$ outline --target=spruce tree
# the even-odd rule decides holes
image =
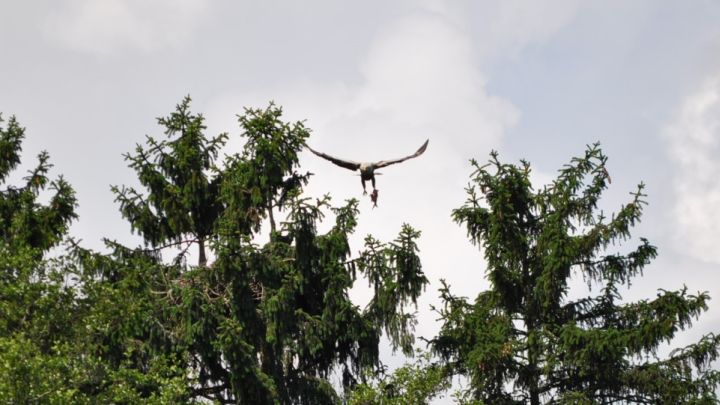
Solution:
[[[25,137],[25,130],[13,116],[9,119],[6,127],[0,115],[0,183],[3,187],[0,191],[0,397],[4,403],[70,403],[74,388],[65,383],[73,371],[68,354],[69,342],[74,340],[74,326],[78,318],[74,312],[75,291],[66,285],[63,272],[58,270],[60,259],[46,257],[49,250],[56,247],[65,237],[70,223],[75,217],[76,200],[74,190],[62,177],[52,180],[48,177],[50,167],[48,152],[39,153],[37,165],[23,178],[19,186],[10,184],[11,173],[21,164],[22,143]]]
[[[643,238],[634,249],[624,253],[616,251],[623,241],[629,241],[631,228],[640,220],[645,203],[642,182],[628,202],[609,218],[597,209],[599,199],[611,180],[605,167],[607,159],[597,144],[562,168],[553,183],[535,191],[530,180],[530,165],[524,161],[519,165],[501,163],[494,151],[487,165],[475,163],[467,203],[453,212],[454,220],[465,226],[472,242],[482,248],[487,264],[486,274],[492,288],[481,293],[472,301],[452,295],[447,284],[440,290],[444,304],[439,310],[443,324],[438,336],[431,341],[432,348],[446,363],[450,374],[468,377],[468,387],[462,398],[472,403],[716,403],[720,373],[708,366],[717,358],[720,337],[710,334],[691,346],[675,350],[667,357],[657,359],[657,352],[663,342],[668,342],[707,309],[709,297],[706,293],[688,294],[686,287],[676,291],[659,291],[656,297],[635,302],[623,302],[620,292],[639,276],[657,254],[657,249]],[[569,283],[572,276],[584,278],[595,294],[581,299],[568,299]]]
[[[138,144],[134,153],[124,155],[138,175],[138,180],[149,192],[145,196],[131,187],[112,187],[123,215],[130,223],[133,229],[140,233],[146,242],[154,247],[165,246],[169,244],[190,246],[196,243],[198,248],[198,264],[204,266],[207,261],[206,242],[211,236],[222,208],[219,196],[222,178],[215,170],[214,164],[220,150],[227,140],[227,133],[211,138],[206,137],[204,133],[205,128],[203,116],[194,114],[189,110],[190,98],[186,97],[168,117],[157,118],[158,123],[165,127],[166,139],[157,140],[149,135],[145,147]]]
[[[186,402],[210,400],[222,403],[336,403],[340,398],[330,380],[333,374],[341,376],[343,386],[351,386],[380,365],[378,347],[382,333],[386,333],[395,348],[408,352],[412,349],[414,317],[409,311],[427,282],[421,270],[416,241],[420,233],[405,224],[396,240],[385,244],[368,236],[364,250],[353,256],[348,239],[357,226],[358,204],[354,199],[333,207],[328,196],[315,201],[303,196],[302,189],[311,175],[298,173],[298,156],[311,132],[301,122],[287,123],[282,120],[282,110],[272,104],[264,109],[248,109],[238,118],[245,140],[243,150],[216,161],[227,135],[206,138],[202,116],[191,113],[187,97],[168,118],[158,119],[169,138],[163,140],[149,139],[126,157],[145,188],[145,193],[126,187],[115,187],[122,213],[147,244],[134,250],[109,241],[112,253],[104,255],[78,249],[78,256],[88,284],[86,295],[100,304],[93,305],[94,346],[100,347],[102,375],[110,376],[132,388],[133,398],[163,398],[163,379],[176,383],[181,377],[185,387],[167,394]],[[354,305],[347,294],[361,273],[367,278],[374,294],[366,309]],[[196,266],[183,260],[190,246],[197,246],[200,259]],[[326,233],[320,233],[317,226],[327,214],[334,223]],[[169,262],[162,257],[172,245],[184,248]],[[147,370],[157,370],[150,378],[140,378]],[[121,377],[112,371],[117,366],[126,371]],[[102,383],[96,381],[95,390],[103,391]]]
[[[76,218],[75,210],[76,202],[74,191],[62,177],[51,182],[47,175],[52,166],[49,162],[49,154],[43,150],[38,156],[38,165],[23,178],[24,184],[19,187],[8,185],[0,193],[0,237],[7,245],[19,247],[23,246],[35,249],[41,254],[59,243],[64,236],[71,221]],[[4,121],[0,114],[0,184],[5,185],[11,173],[21,163],[22,142],[25,136],[25,130],[14,117],[9,118],[7,128],[1,128]],[[48,204],[42,204],[39,199],[40,193],[49,188],[52,193]]]
[[[46,252],[57,245],[65,236],[70,223],[75,217],[76,200],[74,191],[62,177],[51,181],[47,175],[51,167],[48,153],[44,151],[39,154],[37,166],[28,172],[20,187],[7,184],[10,174],[21,162],[22,142],[25,136],[25,130],[13,116],[9,119],[7,127],[3,128],[3,120],[0,114],[0,181],[6,187],[0,191],[0,287],[0,336],[12,336],[15,332],[25,333],[32,328],[37,342],[46,348],[51,345],[51,330],[45,331],[32,325],[35,320],[42,320],[44,327],[54,323],[52,319],[48,319],[37,309],[49,300],[42,300],[48,292],[49,275],[43,269],[43,259]],[[47,189],[53,191],[47,204],[41,203],[40,193]]]

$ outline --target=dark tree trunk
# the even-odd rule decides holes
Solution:
[[[204,237],[200,237],[198,241],[199,247],[199,255],[198,266],[201,267],[205,267],[207,262],[205,248],[205,241]]]
[[[274,218],[273,210],[273,206],[272,202],[268,202],[268,213],[271,230],[271,233],[274,233],[276,229],[276,226]]]

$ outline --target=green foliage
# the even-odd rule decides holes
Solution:
[[[379,366],[378,344],[384,330],[398,349],[411,350],[414,316],[406,310],[415,303],[426,283],[415,245],[420,233],[405,225],[396,241],[385,245],[368,236],[366,250],[353,260],[348,239],[357,224],[357,200],[333,208],[328,197],[314,202],[301,196],[310,175],[297,172],[298,155],[310,133],[301,122],[289,124],[282,121],[282,110],[272,105],[264,109],[248,109],[238,120],[246,140],[242,152],[225,157],[222,167],[215,162],[226,135],[210,139],[203,134],[202,116],[189,112],[189,99],[185,99],[171,116],[158,121],[165,126],[168,140],[160,142],[148,136],[146,148],[138,146],[135,155],[125,155],[147,191],[145,195],[129,187],[114,188],[123,213],[152,249],[130,249],[110,242],[113,252],[107,256],[75,248],[85,298],[93,304],[87,308],[87,344],[97,348],[99,359],[95,389],[102,392],[109,379],[120,378],[127,390],[127,402],[158,397],[169,380],[186,389],[171,391],[184,401],[210,400],[222,403],[338,403],[339,397],[327,379],[334,370],[342,373],[344,386],[351,386],[363,375]],[[372,303],[364,310],[353,304],[347,295],[359,272],[367,276],[376,294]],[[199,266],[190,266],[183,260],[191,243],[199,245]],[[329,232],[320,235],[316,227],[329,210],[336,220]],[[166,247],[188,245],[170,263],[161,259]],[[266,219],[269,226],[269,241],[258,244]]]
[[[46,151],[39,154],[39,164],[23,179],[24,183],[20,188],[8,184],[0,193],[0,398],[11,403],[68,403],[75,394],[74,386],[63,384],[74,372],[71,359],[67,354],[67,343],[75,337],[73,326],[78,319],[73,309],[76,297],[75,292],[65,284],[64,274],[57,269],[63,264],[61,259],[45,260],[42,255],[62,240],[71,220],[76,217],[74,210],[76,203],[73,189],[61,178],[51,182],[47,176],[50,166]],[[5,184],[13,170],[20,164],[21,148],[25,130],[11,117],[6,129],[0,128],[0,182]],[[54,192],[46,205],[39,202],[40,194],[48,188]]]
[[[49,162],[49,155],[43,151],[38,156],[38,165],[23,178],[25,183],[21,187],[8,186],[0,192],[0,237],[5,243],[19,247],[26,246],[38,249],[38,253],[48,250],[60,242],[70,222],[77,217],[74,211],[76,204],[74,191],[62,177],[52,181],[46,176],[52,166]],[[0,184],[5,185],[11,172],[19,165],[25,131],[13,116],[9,119],[7,128],[1,127],[4,121],[0,114]],[[47,188],[54,192],[46,206],[38,201],[39,194]]]
[[[141,326],[154,320],[147,315],[151,295],[131,294],[139,289],[126,278],[115,286],[108,279],[118,280],[121,276],[110,272],[121,260],[107,260],[91,268],[96,272],[107,270],[99,279],[84,273],[77,260],[67,254],[80,250],[70,246],[65,250],[56,249],[50,259],[44,254],[65,238],[70,221],[76,218],[74,190],[61,178],[51,182],[47,176],[50,167],[47,152],[39,156],[40,163],[25,179],[22,187],[9,186],[0,192],[0,329],[0,403],[52,403],[56,404],[127,403],[176,403],[188,398],[184,368],[179,368],[162,356],[143,359],[143,345],[136,348],[130,337],[136,332],[124,328]],[[14,119],[10,119],[7,131],[0,129],[0,155],[7,157],[0,166],[0,178],[4,181],[19,164],[24,131]],[[48,186],[53,192],[46,205],[40,203],[41,194]]]
[[[688,295],[686,289],[678,291],[660,291],[655,299],[631,303],[622,303],[618,287],[629,284],[656,255],[656,248],[643,238],[635,249],[626,254],[608,253],[610,247],[630,238],[630,230],[640,219],[645,204],[642,183],[632,195],[631,201],[609,218],[597,211],[597,202],[610,180],[605,167],[607,158],[596,144],[564,167],[552,184],[536,191],[530,186],[530,165],[525,161],[519,166],[501,163],[494,152],[489,164],[481,166],[475,162],[467,204],[453,212],[454,220],[466,226],[471,241],[483,247],[491,289],[478,295],[474,302],[453,296],[446,285],[440,290],[444,305],[438,310],[443,322],[441,332],[432,342],[433,350],[445,360],[450,373],[467,376],[470,388],[461,396],[464,401],[495,403],[607,403],[612,402],[667,403],[715,403],[720,373],[708,368],[711,361],[717,359],[720,337],[709,335],[698,343],[660,360],[653,357],[661,343],[669,340],[707,309],[708,294]],[[568,283],[572,274],[581,274],[590,285],[599,288],[599,296],[568,301]]]
[[[1,400],[17,403],[263,403],[337,404],[341,399],[328,379],[332,372],[342,373],[344,386],[350,386],[379,367],[378,349],[381,333],[386,332],[397,349],[411,350],[414,316],[408,312],[427,282],[418,259],[416,240],[421,234],[405,224],[397,240],[386,245],[368,236],[366,250],[353,259],[348,239],[357,226],[357,200],[333,208],[328,197],[314,202],[301,196],[310,175],[297,172],[298,155],[310,133],[301,122],[289,124],[282,121],[282,110],[271,104],[265,109],[248,109],[238,119],[247,143],[241,152],[226,157],[220,166],[218,156],[228,136],[205,137],[203,116],[191,113],[187,97],[170,116],[157,120],[165,129],[166,139],[147,138],[146,144],[125,156],[144,190],[113,186],[121,213],[145,240],[144,247],[129,248],[107,240],[108,254],[86,250],[71,239],[49,259],[44,254],[65,238],[69,222],[74,218],[75,197],[71,187],[61,179],[49,183],[47,153],[40,154],[40,162],[21,188],[9,187],[0,193],[0,393]],[[0,130],[1,182],[18,166],[24,130],[12,118],[7,129]],[[360,273],[367,277],[376,294],[371,305],[361,310],[347,295]],[[323,235],[316,228],[327,213],[334,217],[334,226]],[[48,184],[55,192],[48,205],[39,204],[38,199]],[[186,263],[189,248],[198,246],[198,266]],[[178,254],[162,258],[172,247],[181,249]],[[269,223],[269,240],[260,234]]]
[[[426,404],[449,388],[450,384],[442,367],[432,362],[429,353],[418,352],[416,360],[397,369],[391,374],[386,376],[378,375],[370,376],[374,383],[364,383],[357,386],[348,397],[346,403],[350,405],[383,405]]]
[[[387,246],[369,236],[364,240],[366,249],[358,261],[359,269],[364,272],[374,290],[374,295],[366,310],[373,323],[384,326],[394,350],[401,347],[405,354],[412,354],[413,334],[415,323],[414,316],[401,311],[411,304],[414,306],[424,285],[429,281],[418,269],[422,268],[417,254],[418,250],[415,240],[420,236],[420,232],[405,224],[396,240]],[[401,309],[400,313],[395,309]]]
[[[277,231],[273,213],[275,209],[287,210],[300,193],[302,186],[307,183],[310,174],[300,174],[295,170],[299,162],[298,153],[303,149],[310,132],[301,121],[292,124],[281,121],[282,110],[271,103],[266,109],[246,109],[245,114],[237,117],[246,141],[242,153],[226,157],[221,201],[225,203],[223,218],[219,232],[227,239],[256,234],[259,230],[263,219],[268,218],[270,222],[271,232]]]
[[[61,353],[62,349],[54,350],[49,353],[43,353],[34,342],[19,334],[11,337],[0,337],[0,352],[2,356],[0,363],[0,397],[7,403],[52,403],[57,404],[74,402],[77,392],[75,387],[66,385],[65,381],[72,372],[72,366],[66,362],[66,357]]]
[[[219,197],[222,177],[215,169],[214,163],[227,138],[227,134],[221,134],[213,138],[207,138],[203,132],[205,128],[203,115],[194,115],[189,109],[190,98],[186,97],[168,117],[158,118],[158,123],[164,126],[168,140],[160,140],[147,136],[147,146],[136,145],[135,155],[126,154],[125,158],[136,172],[140,183],[149,190],[146,196],[131,187],[112,187],[123,216],[130,221],[132,229],[138,231],[150,245],[157,246],[170,242],[179,243],[197,243],[199,247],[199,265],[206,265],[205,241],[211,236],[222,209],[222,203]]]
[[[554,183],[538,191],[531,188],[529,164],[503,165],[494,152],[488,166],[475,165],[467,203],[452,213],[485,255],[491,288],[471,301],[452,295],[449,285],[442,285],[441,333],[430,341],[435,358],[422,353],[417,361],[380,378],[379,341],[384,333],[395,349],[412,354],[416,302],[427,283],[418,254],[420,232],[405,224],[394,241],[383,243],[367,235],[363,250],[353,256],[349,241],[357,226],[359,204],[354,199],[334,206],[328,196],[313,201],[302,194],[311,174],[298,172],[298,156],[311,132],[300,122],[284,123],[281,108],[248,109],[237,118],[246,142],[241,151],[219,159],[228,135],[206,136],[203,116],[190,112],[190,99],[186,97],[168,117],[157,119],[167,138],[150,138],[126,158],[144,190],[113,186],[121,213],[146,243],[134,249],[107,240],[108,254],[89,251],[67,237],[68,226],[75,217],[75,191],[61,178],[50,181],[48,155],[44,151],[20,187],[8,185],[0,191],[0,398],[7,403],[209,403],[387,404],[426,403],[444,392],[455,375],[467,378],[468,388],[455,396],[461,403],[715,403],[720,374],[709,367],[718,357],[719,337],[712,334],[661,359],[655,357],[660,344],[669,341],[707,309],[708,294],[661,290],[655,298],[624,303],[619,291],[641,273],[658,252],[646,239],[626,254],[609,251],[628,239],[645,206],[642,183],[620,210],[609,218],[597,212],[598,201],[609,180],[605,157],[596,144],[562,169]],[[20,162],[24,129],[12,117],[0,131],[0,181],[4,186]],[[569,279],[580,274],[598,294],[577,300],[568,299]],[[364,309],[351,302],[348,291],[360,280],[367,280],[373,296]],[[342,375],[344,397],[330,382],[331,375]],[[187,263],[189,248],[197,247],[198,265]],[[317,228],[327,215],[330,228],[324,233]]]

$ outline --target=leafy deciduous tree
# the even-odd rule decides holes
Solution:
[[[357,386],[350,394],[347,401],[348,405],[384,405],[427,404],[431,400],[437,397],[450,388],[450,382],[441,366],[433,362],[430,354],[419,351],[414,361],[399,368],[389,375],[384,375],[379,373],[373,374],[368,382]]]

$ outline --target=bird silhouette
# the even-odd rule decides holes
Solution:
[[[354,171],[359,170],[363,189],[363,195],[367,194],[365,181],[371,181],[373,187],[373,191],[376,191],[375,182],[375,175],[381,175],[376,170],[390,165],[400,163],[419,156],[424,153],[428,146],[429,140],[426,140],[418,150],[413,154],[402,158],[390,160],[383,160],[376,162],[358,162],[337,158],[315,150],[308,146],[307,146],[309,150],[318,156],[323,158],[341,167]],[[377,196],[376,192],[373,202],[376,202]]]

